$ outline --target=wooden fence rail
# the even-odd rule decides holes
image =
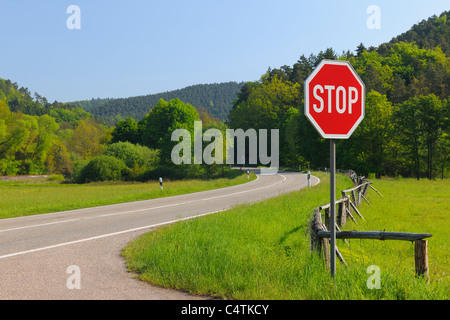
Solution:
[[[336,232],[336,239],[366,239],[389,240],[396,240],[411,241],[422,240],[426,238],[432,237],[432,235],[427,233],[414,233],[396,232],[374,231],[340,231]],[[319,231],[317,234],[318,237],[323,238],[330,238],[330,231]]]
[[[345,225],[348,216],[357,224],[356,218],[352,215],[352,209],[361,219],[365,220],[357,208],[363,198],[370,206],[370,202],[365,197],[369,188],[373,190],[381,196],[383,195],[372,186],[372,182],[367,180],[363,177],[357,177],[354,172],[350,172],[350,176],[357,185],[353,188],[341,191],[343,197],[334,203],[339,206],[336,216],[336,239],[364,239],[387,240],[415,241],[415,269],[416,275],[425,277],[429,283],[428,258],[428,244],[426,239],[433,236],[427,233],[385,232],[387,231],[341,231],[339,227]],[[310,222],[309,227],[311,239],[311,250],[321,253],[328,268],[330,267],[330,217],[330,203],[318,207],[314,210],[313,217]],[[340,261],[347,266],[345,260],[336,246],[336,253]],[[324,211],[325,223],[322,222],[321,211]]]

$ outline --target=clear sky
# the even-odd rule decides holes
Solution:
[[[348,50],[354,51],[361,41],[366,46],[377,46],[408,30],[412,25],[450,8],[450,0],[388,0],[345,0],[323,1],[281,0],[81,0],[0,0],[0,78],[9,79],[47,98],[64,102],[91,98],[126,97],[169,91],[195,84],[258,80],[269,67],[292,66],[302,54],[309,55],[331,47],[338,53]],[[81,29],[70,30],[65,23],[71,14],[66,11],[71,4],[80,7]],[[371,17],[366,8],[375,4],[380,10],[380,29],[368,29],[367,20]]]

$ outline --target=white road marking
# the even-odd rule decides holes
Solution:
[[[1,259],[22,255],[38,252],[55,248],[71,245],[85,242],[104,238],[147,229],[149,229],[170,224],[177,222],[184,221],[208,215],[225,211],[226,209],[219,210],[210,212],[169,221],[145,226],[115,232],[91,237],[67,242],[57,244],[43,247],[4,255],[0,256]],[[54,224],[70,222],[88,219],[96,217],[92,217],[86,218],[68,220],[56,222],[10,229],[0,231],[1,232],[35,227]],[[287,178],[282,174],[283,180],[274,184],[268,186],[227,195],[212,197],[200,200],[201,201],[211,200],[217,198],[254,191],[270,187],[284,182]],[[176,204],[145,209],[118,213],[121,214],[131,213],[146,210],[151,210],[164,207],[168,207],[178,205],[200,201],[196,200],[178,204]],[[321,182],[319,178],[315,177],[318,181],[317,183]],[[111,216],[109,215],[102,215],[102,217],[107,216]]]
[[[189,201],[181,203],[148,208],[141,209],[129,211],[121,212],[110,214],[99,215],[97,216],[66,220],[54,222],[39,224],[32,225],[14,228],[0,230],[0,233],[11,231],[13,231],[30,228],[59,224],[84,220],[102,217],[106,217],[131,213],[134,213],[151,210],[174,206],[187,204],[192,203],[196,201],[202,201],[214,199],[215,197],[209,198]],[[230,194],[225,196],[235,195],[236,194],[253,191],[257,190],[262,188],[253,189],[237,193]],[[87,208],[77,209],[73,211],[94,209],[95,208],[102,208],[100,207],[92,207],[91,208]],[[3,221],[13,219],[28,218],[31,216],[25,216],[27,217],[22,217],[6,219],[2,220]],[[48,213],[40,216],[46,215],[55,214],[61,214],[61,212],[57,212],[53,213]],[[159,200],[165,198],[155,198],[157,199],[143,200],[144,201]],[[107,205],[112,206],[123,205],[127,203],[119,203],[121,204]],[[259,176],[257,178],[249,183],[254,182],[258,180]],[[264,187],[263,188],[274,186],[272,185]],[[285,179],[281,182],[283,182],[287,179]],[[214,190],[220,190],[219,188]]]
[[[11,231],[14,231],[24,229],[32,228],[36,227],[52,225],[65,223],[70,222],[78,221],[82,219],[72,219],[70,220],[66,220],[62,221],[52,222],[35,225],[26,226],[13,228],[8,229],[0,230],[0,233]]]
[[[110,208],[118,206],[123,206],[129,204],[126,202],[122,203],[118,203],[114,204],[104,205],[93,207],[82,208],[66,211],[53,212],[49,213],[39,214],[40,217],[54,215],[59,215],[63,213],[67,213],[69,212],[76,211],[78,212],[90,210],[94,208],[103,208],[107,207]],[[196,192],[195,192],[191,194],[195,194],[199,193],[219,190],[223,190],[240,186],[246,186],[255,182],[259,180],[260,177],[257,175],[255,180],[241,184],[222,188]],[[17,220],[30,218],[35,216],[22,216],[20,217],[9,218],[1,219],[0,221]],[[165,198],[155,198],[153,199],[133,201],[133,203],[146,202],[152,202],[157,201]],[[181,197],[189,194],[182,194],[180,195],[172,196],[174,197]]]
[[[77,240],[61,243],[44,247],[18,252],[13,253],[0,256],[0,259],[3,259],[16,256],[33,253],[37,252],[51,249],[70,245],[104,238],[123,234],[140,230],[154,228],[160,226],[171,224],[177,222],[184,221],[204,216],[224,211],[226,210],[217,210],[219,211],[214,211],[193,216],[178,219],[160,223],[145,226],[106,234]]]
[[[0,257],[2,259],[41,251],[84,242],[103,238],[122,234],[152,228],[190,219],[196,218],[219,212],[226,211],[224,209],[201,214],[160,223],[125,230],[101,235],[78,240],[71,241],[43,247],[4,255]],[[111,216],[115,215],[132,213],[151,210],[159,209],[167,207],[176,206],[201,201],[213,200],[214,199],[229,196],[245,193],[259,190],[275,186],[286,181],[286,177],[280,174],[283,178],[282,180],[273,184],[267,186],[235,193],[191,201],[175,204],[143,209],[129,211],[92,217],[81,218],[41,224],[0,230],[0,232],[4,232],[29,228],[51,225],[90,219],[94,218]]]
[[[283,177],[283,180],[268,186],[258,188],[235,193],[218,196],[202,199],[188,201],[180,203],[166,205],[155,207],[140,209],[121,212],[101,215],[90,217],[66,220],[55,222],[39,224],[8,229],[0,230],[0,234],[5,232],[38,227],[65,223],[91,219],[97,218],[114,216],[141,212],[177,206],[184,205],[200,201],[206,201],[215,199],[223,197],[231,196],[244,193],[251,192],[266,188],[272,187],[285,181],[286,181],[286,177],[282,175],[279,175]]]

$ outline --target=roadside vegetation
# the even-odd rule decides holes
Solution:
[[[308,222],[315,207],[329,202],[329,186],[327,177],[322,173],[313,173],[322,179],[322,183],[317,186],[250,205],[243,205],[224,212],[159,228],[133,241],[122,251],[130,270],[137,273],[139,278],[155,285],[186,291],[195,294],[231,299],[448,299],[449,274],[447,254],[448,250],[449,222],[448,217],[449,181],[419,182],[406,179],[375,180],[375,187],[386,196],[381,198],[374,192],[369,192],[369,199],[373,206],[362,205],[361,210],[367,222],[360,220],[358,226],[348,223],[347,228],[362,230],[383,230],[433,233],[429,242],[431,278],[429,286],[423,279],[415,278],[413,244],[396,241],[351,240],[349,247],[338,241],[338,245],[348,264],[348,269],[337,261],[337,273],[334,281],[319,256],[311,253],[308,229]],[[371,274],[366,271],[370,265],[378,265],[381,270],[381,289],[368,289],[367,281]],[[351,180],[339,174],[337,180],[337,191],[351,187]]]
[[[65,184],[63,176],[53,176],[44,181],[20,181],[0,182],[0,219],[54,212],[113,204],[152,199],[227,187],[248,182],[247,174],[238,170],[230,170],[225,172],[223,178],[207,180],[203,179],[199,180],[193,180],[163,181],[163,190],[160,189],[159,182],[152,180],[148,182],[99,182],[87,184]],[[250,182],[257,177],[251,172]]]

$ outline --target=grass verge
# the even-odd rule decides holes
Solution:
[[[58,181],[51,179],[45,183],[39,182],[0,182],[0,219],[63,211],[120,203],[144,200],[178,195],[226,187],[248,182],[247,174],[233,169],[226,178],[207,180],[164,181],[164,189],[160,191],[159,182],[140,183],[128,182],[108,182],[85,184],[62,184]],[[255,175],[251,172],[250,181],[256,179]]]
[[[429,232],[435,235],[430,241],[430,258],[433,262],[432,281],[429,286],[421,278],[416,278],[409,262],[405,268],[398,268],[405,262],[402,255],[413,261],[410,247],[405,248],[397,241],[390,243],[384,241],[377,258],[372,252],[374,242],[352,241],[349,248],[344,248],[345,244],[338,243],[350,268],[346,268],[338,262],[336,277],[332,279],[319,257],[311,253],[307,227],[313,208],[329,202],[329,186],[327,177],[320,173],[314,173],[323,180],[320,185],[251,205],[243,205],[228,211],[159,228],[131,242],[122,252],[130,269],[138,274],[140,278],[155,285],[182,290],[196,294],[232,299],[394,299],[448,299],[447,257],[448,247],[448,206],[448,182],[436,183],[427,193],[427,200],[434,203],[433,219],[441,219],[438,227],[433,221],[424,226],[423,220],[430,219],[429,210],[419,210],[409,213],[424,196],[423,188],[427,189],[427,181],[416,186],[409,180],[375,181],[375,187],[387,196],[383,198],[373,192],[368,194],[374,207],[361,206],[361,210],[368,222],[360,221],[357,230],[367,229],[418,232]],[[374,264],[381,267],[381,289],[368,289],[367,282],[370,276],[367,272],[367,267]],[[395,217],[398,208],[393,204],[400,197],[402,202],[402,220],[409,221],[402,231],[400,221],[386,225],[387,215]],[[351,187],[351,180],[339,174],[337,180],[337,192]]]

